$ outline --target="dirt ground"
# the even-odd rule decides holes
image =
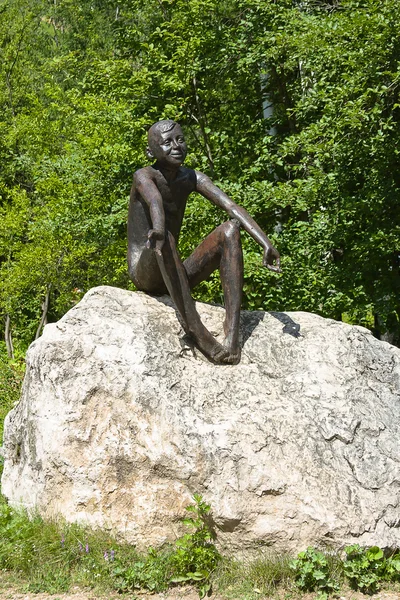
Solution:
[[[164,594],[156,594],[152,595],[148,594],[124,595],[115,594],[103,596],[100,596],[90,591],[85,591],[77,589],[65,594],[56,594],[38,593],[38,594],[22,592],[13,587],[0,588],[0,600],[199,600],[198,594],[192,590],[177,590],[172,593]],[[364,600],[368,599],[375,600],[400,600],[400,594],[392,593],[382,593],[367,597],[361,594],[353,593],[342,596],[335,597],[339,600]],[[316,595],[306,595],[302,596],[302,600],[316,600]],[[218,600],[217,596],[213,595],[209,600]]]
[[[147,599],[152,600],[200,600],[197,593],[189,590],[181,591],[175,591],[175,593],[147,595],[139,594],[131,596],[111,595],[101,596],[97,595],[93,595],[93,592],[87,592],[80,590],[73,591],[66,594],[52,594],[40,593],[36,594],[17,591],[12,588],[0,590],[0,600],[143,600]],[[356,600],[370,598],[373,600],[400,600],[400,594],[379,594],[367,597],[362,595],[354,594],[337,597],[341,600]],[[309,595],[302,597],[306,600],[315,600],[317,595]],[[217,596],[211,596],[210,600],[217,600]]]
[[[154,600],[199,600],[199,597],[197,593],[190,591],[181,593],[180,591],[173,594],[164,595],[160,594],[156,594],[151,596],[145,596],[140,594],[131,596],[111,595],[103,596],[93,595],[93,592],[87,592],[80,590],[72,591],[71,593],[63,594],[52,594],[40,593],[36,594],[17,591],[13,588],[0,590],[0,599],[3,600],[118,600],[141,600],[147,598]]]
[[[70,592],[54,594],[25,592],[26,582],[20,582],[12,575],[0,571],[0,600],[199,600],[198,593],[192,588],[179,588],[168,594],[152,594],[148,593],[122,594],[115,593],[104,595],[100,595],[90,590],[85,590],[78,588],[72,588]],[[213,600],[217,600],[215,596]]]

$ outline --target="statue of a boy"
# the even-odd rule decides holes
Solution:
[[[237,364],[240,360],[239,326],[243,279],[243,260],[240,237],[240,225],[264,248],[263,265],[276,272],[280,272],[280,256],[268,238],[244,208],[237,205],[204,174],[183,166],[187,151],[185,139],[180,125],[170,120],[163,120],[153,124],[148,133],[147,157],[156,161],[153,165],[142,168],[135,172],[132,186],[128,220],[128,264],[130,277],[138,289],[158,296],[168,292],[181,317],[184,328],[204,354],[216,363]],[[176,249],[188,196],[194,190],[227,212],[231,219],[212,231],[183,263]],[[202,323],[191,295],[192,288],[209,277],[212,272],[219,268],[227,315],[224,322],[225,340],[221,345]]]

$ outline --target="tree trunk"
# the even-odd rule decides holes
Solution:
[[[9,314],[7,314],[5,320],[5,340],[7,352],[8,357],[13,359],[14,357],[14,352],[12,339],[11,328],[11,322]]]
[[[47,323],[47,315],[49,306],[50,292],[51,288],[51,284],[50,283],[47,287],[46,294],[44,300],[42,304],[42,314],[39,325],[36,332],[35,339],[36,340],[38,339],[41,333],[43,328]]]

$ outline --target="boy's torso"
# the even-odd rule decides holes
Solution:
[[[196,189],[196,174],[194,170],[183,167],[179,168],[176,178],[172,181],[167,181],[162,172],[152,166],[138,170],[137,175],[141,178],[142,185],[146,183],[146,180],[153,182],[156,186],[162,198],[165,217],[165,229],[171,232],[177,242],[181,228],[188,195]],[[147,233],[152,228],[149,207],[136,188],[134,183],[131,196],[129,224],[131,224],[131,242],[141,245],[147,241]]]

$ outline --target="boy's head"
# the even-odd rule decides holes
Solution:
[[[176,167],[182,165],[187,153],[187,149],[185,139],[180,125],[174,121],[170,120],[162,120],[152,125],[148,132],[148,146],[146,152],[148,157],[151,159],[155,158],[159,163],[168,166]]]

